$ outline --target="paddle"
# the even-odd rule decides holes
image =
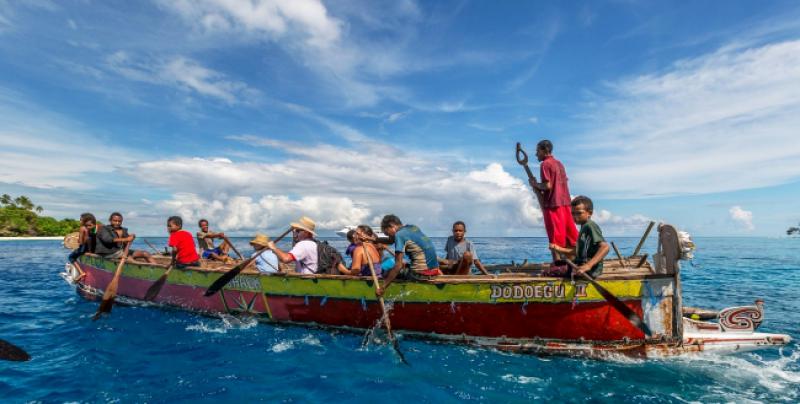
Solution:
[[[206,297],[212,296],[220,290],[234,278],[247,266],[257,258],[262,253],[269,249],[264,248],[248,259],[242,262],[224,274],[214,282],[212,284],[203,295]],[[279,242],[283,238],[292,231],[291,227],[285,231],[285,232],[275,239],[275,243]]]
[[[149,287],[144,296],[144,301],[151,301],[155,299],[164,285],[171,271],[175,264],[176,257],[174,255],[171,261],[163,275]]]
[[[97,311],[92,319],[97,320],[104,313],[110,313],[112,308],[122,270],[127,258],[129,249],[131,242],[126,243],[126,244],[112,280],[106,288],[103,297],[103,299],[99,306]]]
[[[579,271],[577,265],[567,258],[563,260],[572,268],[573,272],[578,274],[592,284],[595,288],[603,297],[607,301],[619,312],[623,315],[635,326],[639,329],[647,336],[651,336],[651,332],[648,326],[644,322],[640,316],[592,278],[592,277],[585,273]]]
[[[161,253],[157,248],[146,239],[143,239],[143,241],[156,253],[154,254],[160,255]]]
[[[394,349],[403,364],[409,365],[399,348],[399,344],[392,331],[390,319],[385,307],[384,297],[380,296],[378,298],[382,313],[382,319],[389,338],[392,343]],[[379,289],[379,281],[375,272],[372,259],[366,247],[366,242],[362,238],[362,245],[365,257],[366,257],[375,289]],[[360,232],[356,233],[361,236]]]
[[[26,361],[30,360],[30,355],[26,351],[19,347],[11,343],[4,340],[0,339],[0,359],[4,360],[13,361]]]
[[[236,248],[233,244],[228,238],[227,236],[223,236],[223,239],[239,257],[240,259],[244,259],[242,255]]]

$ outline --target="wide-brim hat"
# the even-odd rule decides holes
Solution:
[[[263,234],[258,233],[249,243],[252,245],[255,245],[263,247],[267,247],[268,243],[269,243],[270,239],[269,237]]]
[[[289,224],[293,228],[307,231],[316,237],[315,228],[315,222],[311,219],[303,215],[297,222],[293,222]]]

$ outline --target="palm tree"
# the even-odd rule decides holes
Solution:
[[[6,206],[13,204],[11,196],[7,194],[2,194],[4,195],[0,196],[0,204]]]
[[[40,214],[43,212],[43,208],[40,206],[36,206],[35,209],[36,212]]]
[[[17,206],[27,210],[33,210],[35,205],[32,202],[27,196],[22,195],[14,199],[14,202]]]

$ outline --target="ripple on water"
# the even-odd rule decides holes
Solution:
[[[59,276],[67,253],[54,242],[0,242],[0,337],[25,348],[34,358],[28,363],[0,363],[0,395],[5,401],[86,402],[263,401],[365,401],[378,396],[400,401],[454,402],[458,401],[519,402],[537,400],[565,402],[585,401],[624,402],[650,401],[663,402],[800,402],[800,352],[795,341],[784,350],[724,357],[702,357],[654,361],[628,360],[594,361],[570,358],[528,356],[401,338],[400,347],[412,366],[401,365],[391,346],[374,340],[362,350],[362,334],[287,326],[274,326],[232,316],[210,317],[175,310],[115,306],[111,315],[96,322],[90,320],[98,305],[80,298]],[[800,320],[795,301],[800,292],[800,257],[796,253],[800,240],[732,239],[697,239],[699,247],[694,264],[683,266],[684,301],[689,305],[713,308],[750,304],[756,296],[766,298],[765,330],[800,336]],[[544,239],[477,239],[482,259],[489,263],[547,257]],[[614,238],[621,250],[631,252],[638,238]],[[645,252],[655,252],[654,238],[645,245]],[[441,252],[445,239],[433,239]],[[236,240],[244,252],[248,240]],[[337,249],[344,246],[344,241],[335,241]]]

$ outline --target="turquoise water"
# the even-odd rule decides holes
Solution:
[[[466,401],[519,402],[537,399],[579,402],[588,400],[603,402],[744,402],[748,401],[793,402],[800,401],[800,350],[794,341],[787,348],[732,356],[650,361],[629,360],[599,361],[569,358],[514,355],[462,346],[403,339],[399,343],[411,366],[401,365],[389,347],[375,344],[360,349],[362,335],[318,329],[260,324],[231,317],[217,318],[155,308],[115,306],[112,315],[96,322],[90,321],[98,303],[83,300],[60,277],[67,253],[57,241],[0,241],[0,337],[25,348],[34,358],[26,363],[0,362],[0,398],[4,402],[163,402],[186,401],[402,401],[445,402]],[[761,331],[786,333],[800,339],[800,318],[796,302],[800,292],[800,239],[734,238],[699,238],[695,262],[683,265],[684,304],[713,308],[751,304],[757,296],[766,301],[766,317]],[[544,238],[475,238],[476,245],[484,262],[547,258]],[[613,239],[625,253],[631,251],[637,239]],[[245,239],[235,240],[241,251],[249,250]],[[653,238],[644,251],[654,252]],[[435,239],[440,252],[445,239]],[[165,240],[151,239],[158,246]],[[337,248],[345,245],[336,239]]]

